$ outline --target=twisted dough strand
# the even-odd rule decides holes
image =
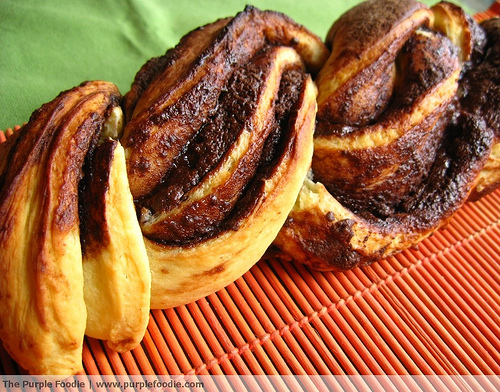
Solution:
[[[494,151],[496,126],[488,126],[475,113],[476,107],[467,108],[464,86],[476,77],[470,73],[479,68],[476,62],[489,63],[488,55],[483,57],[484,31],[465,15],[461,9],[448,3],[442,3],[431,9],[415,1],[387,1],[369,0],[350,10],[336,21],[329,32],[327,40],[333,52],[316,80],[319,89],[317,123],[312,170],[289,217],[275,243],[296,260],[321,270],[346,269],[365,264],[413,246],[442,226],[467,199],[477,184],[479,174]],[[493,92],[490,97],[492,113],[498,113],[498,93]],[[494,33],[488,32],[489,45],[496,46]],[[485,91],[478,87],[474,91],[482,97]],[[352,48],[347,44],[354,38],[358,38]],[[490,72],[486,77],[495,85]],[[457,28],[462,29],[460,34],[454,34]]]
[[[35,112],[28,123],[1,145],[0,155],[10,163],[1,174],[0,209],[0,336],[5,347],[16,361],[33,374],[72,375],[82,370],[81,356],[87,315],[84,299],[82,256],[79,233],[78,186],[83,173],[82,169],[86,155],[98,138],[104,124],[114,108],[119,105],[120,95],[116,87],[112,83],[96,81],[85,83],[71,90],[64,92]]]
[[[332,54],[321,40],[283,14],[248,7],[233,18],[222,19],[191,32],[163,56],[150,60],[142,67],[124,101],[115,86],[107,82],[88,82],[63,93],[34,113],[29,123],[0,147],[0,338],[15,360],[32,373],[72,374],[81,370],[81,351],[84,333],[108,341],[109,347],[122,352],[138,345],[147,326],[149,307],[164,308],[191,302],[231,283],[258,261],[273,240],[296,260],[318,269],[347,269],[373,261],[414,245],[440,227],[470,197],[478,198],[500,185],[499,86],[499,19],[477,25],[460,8],[444,2],[430,9],[415,1],[371,0],[346,13],[333,26],[327,38]],[[125,131],[121,134],[121,105],[125,111]]]
[[[312,139],[316,109],[316,90],[309,73],[316,74],[329,53],[321,40],[282,14],[248,7],[233,18],[220,20],[190,33],[162,57],[149,62],[140,70],[126,99],[127,123],[122,141],[126,149],[128,172],[150,261],[152,277],[152,308],[164,308],[180,305],[204,296],[230,283],[249,269],[264,253],[283,224],[307,173],[312,155]]]

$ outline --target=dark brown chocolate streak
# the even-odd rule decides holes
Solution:
[[[294,69],[287,71],[283,74],[275,109],[275,128],[266,140],[260,159],[259,166],[255,175],[243,194],[238,203],[238,208],[231,211],[222,226],[224,230],[237,229],[240,221],[249,215],[259,198],[263,194],[262,189],[265,184],[265,180],[272,177],[274,171],[279,164],[281,159],[287,154],[296,135],[291,130],[298,114],[298,106],[302,104],[306,75],[303,71]]]
[[[473,116],[484,119],[488,127],[492,128],[499,138],[500,136],[500,45],[500,18],[492,18],[481,23],[481,27],[486,31],[486,43],[483,57],[465,73],[462,83],[462,98],[460,102],[462,110]]]
[[[227,184],[218,188],[210,195],[197,201],[162,223],[160,235],[147,235],[159,242],[181,244],[210,238],[222,231],[237,228],[240,222],[252,211],[252,207],[261,194],[264,181],[270,174],[280,155],[283,141],[291,109],[298,98],[305,76],[302,71],[293,69],[284,72],[280,86],[280,91],[273,108],[269,109],[269,115],[275,117],[268,119],[258,143],[251,146],[250,151],[242,157],[242,163]],[[202,180],[211,170],[215,169],[238,136],[245,122],[255,113],[258,94],[263,87],[263,68],[267,66],[265,54],[257,57],[252,62],[236,70],[231,77],[227,87],[220,95],[217,113],[206,122],[177,158],[162,182],[155,190],[152,195],[140,200],[137,204],[153,212],[170,210],[185,200],[185,195]]]
[[[80,183],[79,188],[79,210],[82,253],[85,254],[92,251],[91,246],[100,246],[104,247],[108,245],[110,238],[105,219],[106,219],[105,209],[106,205],[105,198],[109,188],[109,181],[114,152],[117,142],[112,140],[107,140],[100,145],[92,149],[87,156],[84,168],[84,177]]]
[[[465,126],[469,124],[476,127],[482,127],[486,138],[492,133],[494,137],[492,144],[500,141],[500,22],[500,18],[492,18],[482,22],[480,26],[476,26],[474,37],[475,45],[475,53],[471,62],[468,66],[461,81],[460,98],[457,105],[458,109],[454,121],[459,126]],[[480,191],[475,188],[468,200],[475,201],[497,188],[500,183],[493,183]]]
[[[89,149],[96,142],[106,118],[114,106],[118,106],[119,98],[112,94],[94,111],[86,113],[86,104],[97,96],[106,94],[110,92],[100,90],[92,92],[75,100],[73,96],[74,91],[79,94],[78,88],[84,88],[88,81],[73,89],[61,92],[57,98],[43,106],[34,112],[29,121],[19,132],[19,137],[14,149],[10,153],[12,157],[10,175],[18,176],[17,167],[21,167],[24,171],[43,157],[47,160],[52,150],[56,150],[59,143],[68,143],[68,168],[64,173],[64,183],[59,192],[59,204],[54,218],[55,226],[62,232],[72,225],[74,220],[78,215],[74,201],[74,193],[73,184],[78,184],[83,175],[82,167]],[[63,141],[64,129],[71,120],[80,119],[80,124],[72,136],[73,144]],[[49,177],[50,167],[45,167],[42,175],[47,181]],[[3,192],[0,192],[0,200],[3,196]],[[27,165],[23,165],[26,161],[31,162]]]
[[[401,220],[410,222],[417,228],[437,223],[440,219],[448,219],[466,199],[477,175],[483,166],[489,154],[494,135],[494,127],[488,125],[488,116],[490,105],[495,105],[495,94],[490,86],[495,84],[494,72],[489,71],[493,63],[494,52],[490,48],[486,48],[486,55],[482,57],[485,43],[484,32],[475,24],[475,30],[473,59],[466,67],[467,71],[460,82],[460,92],[461,96],[449,105],[448,113],[440,119],[440,123],[445,125],[444,134],[438,145],[433,165],[419,187],[413,190],[395,209],[401,214],[394,216],[394,221],[400,221],[403,214],[411,214]],[[496,75],[497,94],[496,99],[496,107],[498,112],[498,96],[499,76]],[[499,65],[498,54],[496,60],[496,70]]]
[[[359,214],[376,225],[381,231],[409,232],[423,230],[436,225],[440,222],[445,222],[467,199],[471,186],[488,157],[493,137],[493,131],[485,126],[484,121],[477,121],[477,118],[465,114],[459,121],[452,121],[445,127],[443,138],[439,143],[435,158],[428,175],[422,182],[420,187],[402,201],[393,215],[381,218],[367,212]]]
[[[171,126],[166,125],[169,131],[164,133],[158,141],[161,151],[169,151],[168,155],[174,152],[182,152],[180,145],[186,145],[216,111],[220,89],[224,88],[229,77],[239,65],[249,61],[257,48],[264,44],[262,29],[245,28],[248,24],[258,26],[262,23],[260,17],[255,16],[253,12],[247,13],[241,13],[220,30],[214,42],[208,43],[201,53],[197,54],[193,63],[188,65],[182,73],[181,80],[196,78],[196,74],[200,72],[206,72],[193,89],[183,93],[176,103],[154,113],[144,122],[139,114],[140,121],[136,124],[137,118],[132,118],[131,122],[138,129],[130,139],[130,143],[140,145],[142,134],[148,137],[149,127],[152,124],[163,126],[174,121],[177,125],[173,131]],[[176,65],[176,50],[184,49],[180,43],[179,47],[166,53],[167,59],[166,64],[173,69]],[[131,165],[131,170],[135,172],[141,172],[143,161]],[[163,102],[164,97],[153,103],[149,111],[154,112]],[[148,78],[154,82],[158,82],[157,76]],[[249,44],[254,51],[249,51],[244,43]]]
[[[246,7],[244,11],[239,13],[233,18],[211,24],[187,34],[173,50],[167,53],[164,68],[156,75],[160,64],[151,63],[144,68],[145,75],[140,76],[136,85],[128,97],[126,107],[134,111],[125,127],[121,141],[127,153],[127,166],[132,194],[135,199],[141,199],[151,193],[169,170],[174,158],[181,153],[184,147],[216,111],[219,95],[211,92],[224,89],[230,76],[240,64],[245,64],[265,47],[278,45],[295,48],[303,58],[305,65],[316,72],[321,63],[327,55],[327,51],[319,39],[284,15],[270,11],[261,11],[252,7]]]
[[[162,56],[150,59],[143,65],[136,75],[130,91],[125,96],[125,100],[124,107],[127,119],[132,119],[137,103],[144,98],[143,95],[148,89],[150,85],[157,83],[161,84],[161,87],[165,87],[166,82],[170,88],[175,86],[179,79],[192,69],[194,65],[199,63],[199,57],[206,59],[212,54],[213,46],[213,41],[216,37],[221,35],[221,29],[234,18],[226,18],[209,25],[200,27],[185,35],[175,47],[169,49]],[[148,103],[154,102],[155,96],[150,96],[146,93]]]
[[[408,180],[409,187],[404,189],[403,195],[392,198],[390,189],[400,190],[389,180],[385,189],[378,189],[373,197],[366,192],[367,199],[356,199],[348,190],[345,194],[339,193],[338,187],[328,185],[329,191],[350,209],[376,226],[383,232],[404,232],[422,231],[446,221],[466,200],[477,175],[484,165],[489,154],[493,137],[493,131],[487,127],[485,121],[470,113],[462,111],[459,116],[453,115],[457,110],[456,101],[445,104],[439,111],[442,116],[431,131],[432,136],[430,142],[436,146],[429,145],[422,150],[417,157],[408,157],[407,161],[402,163],[399,169],[399,176]],[[404,78],[403,90],[396,90],[390,109],[377,121],[383,121],[385,116],[391,116],[391,108],[411,107],[413,100],[435,80],[441,79],[447,72],[447,66],[441,62],[444,45],[438,45],[438,51],[427,51],[437,60],[432,67],[422,67],[418,56],[410,56],[411,61],[415,61],[414,70]],[[411,39],[402,52],[411,53],[413,44]],[[319,132],[333,132],[324,125],[320,123],[318,128]],[[360,132],[355,128],[343,130],[349,132]],[[411,148],[413,138],[408,138],[409,142],[407,147]],[[343,129],[338,126],[335,132]],[[421,170],[414,172],[419,166]],[[426,162],[420,159],[427,158]],[[426,71],[421,73],[418,69]]]
[[[493,137],[493,131],[486,128],[484,122],[480,122],[469,116],[465,116],[457,123],[450,123],[447,127],[433,166],[420,191],[415,197],[406,200],[406,204],[401,206],[401,210],[410,212],[414,215],[415,227],[419,229],[422,225],[433,224],[441,219],[447,219],[465,202],[475,179],[488,157]]]
[[[161,182],[151,194],[139,201],[141,205],[148,208],[152,213],[159,211],[169,211],[182,201],[186,193],[197,185],[209,171],[213,169],[239,135],[247,118],[255,110],[257,95],[262,86],[259,83],[261,71],[258,67],[251,67],[255,69],[247,69],[241,68],[235,71],[229,81],[227,91],[220,92],[216,113],[205,121],[198,131],[174,160],[168,172]]]
[[[370,149],[361,149],[350,152],[349,158],[357,163],[353,169],[359,171],[356,177],[358,182],[351,184],[340,178],[330,183],[325,181],[325,185],[331,194],[354,212],[360,214],[368,213],[383,219],[401,211],[400,206],[407,198],[411,198],[420,187],[433,162],[446,124],[438,119],[448,111],[448,101],[444,103],[420,123],[409,129],[400,137],[386,146]],[[430,39],[425,35],[413,34],[402,49],[398,59],[401,64],[397,85],[388,108],[377,120],[380,124],[393,126],[399,122],[399,116],[419,105],[421,96],[431,93],[433,89],[449,77],[455,69],[456,59],[456,51],[447,38],[437,35]],[[367,189],[364,184],[372,180],[371,176],[393,165],[398,167],[397,171],[377,185]],[[325,130],[327,124],[319,120],[318,125],[318,134]],[[369,127],[355,130],[362,135]],[[321,177],[316,179],[322,181]]]

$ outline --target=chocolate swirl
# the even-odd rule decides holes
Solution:
[[[152,193],[140,199],[142,229],[147,237],[169,244],[181,244],[212,237],[223,230],[236,229],[240,222],[251,210],[253,197],[263,191],[262,184],[269,176],[276,157],[286,152],[287,143],[285,130],[295,103],[299,100],[306,76],[300,65],[300,59],[294,51],[281,48],[273,48],[263,52],[250,60],[231,75],[225,88],[220,94],[217,110],[200,128],[178,156],[173,159],[165,176]],[[245,198],[248,193],[254,196]],[[233,212],[238,203],[237,212]]]
[[[283,14],[248,7],[233,18],[223,19],[192,31],[162,57],[151,60],[139,71],[125,102],[127,123],[122,140],[126,152],[128,174],[148,252],[152,274],[152,307],[164,308],[192,301],[228,284],[247,270],[261,257],[278,232],[294,202],[310,164],[316,105],[316,90],[310,77],[321,68],[329,53],[321,40]]]
[[[495,132],[480,119],[475,108],[466,109],[469,94],[464,94],[464,86],[475,79],[473,70],[490,61],[484,56],[485,32],[459,8],[449,3],[441,3],[430,9],[417,1],[383,1],[371,0],[354,7],[333,24],[326,40],[333,52],[316,79],[319,89],[317,123],[312,171],[286,224],[275,243],[298,260],[322,270],[345,269],[369,263],[415,245],[443,225],[468,198],[492,150]],[[481,96],[487,93],[479,86],[471,89]],[[494,40],[492,34],[488,33],[488,40]]]
[[[220,93],[235,70],[250,61],[256,54],[267,46],[285,46],[293,48],[300,55],[311,73],[318,71],[326,59],[328,52],[319,38],[284,15],[276,12],[264,12],[252,7],[248,7],[233,18],[223,19],[195,30],[183,37],[177,47],[169,51],[160,59],[150,60],[139,73],[131,90],[127,95],[126,115],[129,120],[122,141],[127,153],[129,175],[132,192],[135,198],[143,197],[151,192],[166,174],[175,158],[189,141],[219,109]]]
[[[147,327],[150,308],[166,308],[188,303],[216,291],[237,279],[260,259],[277,234],[292,207],[312,160],[317,91],[310,76],[318,72],[330,52],[319,38],[284,15],[248,7],[233,18],[222,19],[187,34],[176,47],[159,58],[149,60],[139,72],[125,100],[112,82],[88,82],[65,92],[36,111],[26,126],[0,146],[0,303],[0,336],[8,352],[29,371],[39,374],[74,374],[81,370],[81,353],[84,334],[104,340],[116,351],[127,351],[139,345]]]
[[[141,68],[124,100],[115,86],[107,82],[88,82],[61,94],[35,112],[27,125],[0,147],[0,336],[9,353],[30,372],[72,374],[81,370],[81,352],[84,334],[106,340],[113,350],[128,351],[140,343],[147,325],[150,308],[166,308],[188,303],[216,291],[237,279],[258,261],[273,241],[295,260],[323,270],[353,268],[413,246],[443,225],[468,198],[478,198],[500,186],[499,53],[500,22],[497,18],[478,25],[457,6],[444,2],[430,8],[412,0],[370,0],[348,11],[331,27],[325,46],[318,37],[283,14],[248,7],[233,18],[222,19],[192,31],[163,56],[150,60]]]
[[[493,133],[494,139],[491,152],[485,165],[481,171],[477,184],[470,196],[470,200],[476,200],[500,187],[500,71],[500,18],[497,17],[483,21],[480,25],[487,37],[484,50],[484,55],[479,63],[465,74],[463,85],[463,96],[461,100],[462,110],[471,121],[479,123]]]

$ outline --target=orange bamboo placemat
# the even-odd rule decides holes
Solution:
[[[302,265],[264,258],[241,278],[224,289],[196,302],[173,309],[151,311],[148,329],[140,346],[131,352],[119,355],[97,339],[86,338],[82,355],[86,375],[131,375],[138,374],[193,375],[270,374],[287,375],[314,374],[360,375],[500,375],[500,189],[475,203],[468,203],[456,213],[447,227],[422,242],[418,247],[365,267],[342,273],[323,273],[311,270]],[[0,345],[0,374],[25,374],[16,364]],[[500,2],[496,1],[489,11],[476,15],[479,20],[500,14]],[[0,131],[0,143],[5,138]],[[498,388],[493,379],[491,386]]]

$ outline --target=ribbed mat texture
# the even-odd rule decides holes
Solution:
[[[148,330],[141,347],[122,355],[112,352],[100,341],[87,338],[84,353],[84,364],[88,374],[350,374],[500,374],[500,190],[478,202],[468,204],[459,211],[446,229],[438,232],[418,247],[372,265],[345,273],[318,273],[298,264],[264,259],[240,279],[226,288],[194,303],[173,309],[152,311]]]
[[[500,189],[475,203],[468,203],[456,213],[447,227],[421,243],[418,247],[365,267],[342,273],[324,273],[313,271],[301,265],[271,258],[262,260],[241,278],[226,288],[194,303],[172,309],[151,311],[149,326],[141,345],[131,352],[119,354],[107,348],[106,343],[86,337],[83,354],[85,373],[91,375],[176,374],[193,375],[267,374],[292,375],[308,374],[363,375],[400,374],[423,375],[500,375]],[[24,373],[0,345],[0,374],[20,374]],[[488,12],[476,15],[479,20],[500,13],[500,3],[496,2]]]

